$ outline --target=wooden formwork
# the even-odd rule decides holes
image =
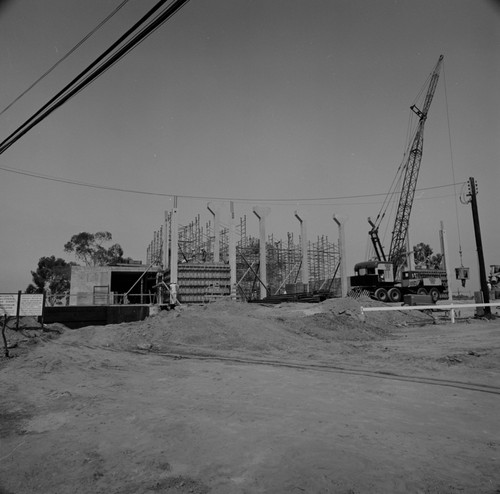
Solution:
[[[222,297],[228,297],[230,294],[230,268],[228,264],[220,263],[181,263],[178,267],[178,283],[177,292],[178,300],[182,303],[203,303],[210,302]],[[168,285],[170,282],[170,274],[168,270],[165,274],[164,280]]]

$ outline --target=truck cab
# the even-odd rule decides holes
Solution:
[[[377,288],[381,287],[387,289],[393,287],[395,283],[394,266],[391,262],[379,261],[364,261],[356,264],[354,268],[355,274],[354,276],[350,277],[350,282],[351,288],[357,288],[369,291],[371,295]]]
[[[357,284],[367,285],[385,283],[389,283],[393,284],[395,282],[394,271],[394,266],[391,262],[377,261],[364,261],[356,264],[354,268],[355,276],[351,277],[351,286],[353,286],[352,281],[360,282]]]

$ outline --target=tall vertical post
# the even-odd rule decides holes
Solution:
[[[212,203],[208,203],[207,208],[212,214],[214,218],[214,262],[220,262],[220,208]]]
[[[260,285],[260,298],[262,299],[266,298],[267,294],[267,267],[266,236],[265,219],[270,212],[270,208],[263,208],[257,206],[253,208],[254,215],[255,214],[259,220],[259,235],[260,233],[259,247],[260,258],[259,265],[260,265],[259,272],[259,276],[262,283]]]
[[[170,231],[169,233],[170,225],[169,216],[168,211],[165,211],[164,227],[163,232],[164,236],[163,241],[163,268],[164,270],[168,269],[169,263],[169,252],[170,244],[169,246],[170,238]]]
[[[230,296],[232,300],[236,300],[236,230],[235,225],[234,204],[232,200],[230,203],[230,213],[229,236],[229,250],[228,257],[229,255],[230,275]]]
[[[301,252],[302,260],[301,264],[302,276],[302,280],[304,287],[304,292],[309,293],[309,273],[308,252],[307,245],[308,247],[307,238],[307,234],[306,223],[297,210],[293,213],[298,220],[300,224],[301,234]]]
[[[448,300],[451,305],[453,302],[452,289],[451,285],[452,275],[451,266],[449,261],[448,248],[446,234],[443,221],[441,221],[440,237],[441,251],[443,257],[444,267],[446,271],[446,274],[448,286]],[[454,309],[450,309],[450,314],[451,322],[454,323],[455,321],[454,313]]]
[[[473,219],[475,236],[478,259],[480,280],[480,287],[483,294],[483,299],[484,303],[490,303],[488,285],[485,266],[479,218],[477,199],[477,185],[474,178],[470,176],[468,185],[469,187],[468,195],[471,200],[472,213]],[[484,314],[487,318],[491,316],[491,308],[488,306],[484,306]]]
[[[16,304],[17,302],[16,311],[16,330],[19,331],[20,314],[21,300],[22,295],[22,291],[19,290],[17,295],[17,299]],[[7,315],[5,315],[6,321],[7,319]]]
[[[174,208],[172,209],[171,220],[171,244],[170,267],[170,304],[177,304],[178,273],[178,220],[177,197],[174,197]]]
[[[347,279],[346,260],[345,235],[345,219],[335,214],[334,213],[333,219],[338,226],[338,231],[339,235],[338,240],[339,246],[340,264],[341,290],[341,296],[346,298],[348,289]]]

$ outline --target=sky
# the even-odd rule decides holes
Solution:
[[[471,267],[471,280],[463,291],[479,289],[478,265],[471,209],[459,201],[462,184],[473,176],[478,184],[478,204],[486,268],[500,262],[500,147],[500,1],[479,0],[190,0],[179,12],[119,62],[0,155],[0,293],[26,289],[40,257],[53,255],[72,261],[63,246],[76,232],[110,231],[126,256],[145,261],[146,249],[177,195],[180,223],[188,223],[198,214],[208,222],[207,201],[221,206],[223,223],[229,219],[229,198],[234,201],[236,218],[246,215],[248,232],[258,236],[258,220],[252,211],[254,206],[271,207],[266,231],[286,240],[286,231],[299,235],[300,226],[293,213],[298,210],[306,222],[310,241],[323,234],[336,243],[339,233],[332,214],[345,218],[347,272],[352,275],[354,264],[366,259],[369,227],[367,217],[376,216],[404,155],[410,108],[442,53],[444,62],[425,128],[422,163],[410,223],[410,244],[425,242],[439,253],[439,228],[444,223],[451,265]],[[8,0],[0,3],[0,112],[52,66],[120,4],[121,0]],[[129,0],[100,30],[0,117],[0,141],[8,136],[137,21],[156,2],[147,0]],[[60,180],[134,191],[138,193],[72,184]],[[28,177],[25,172],[50,178]],[[382,241],[388,250],[390,238]]]

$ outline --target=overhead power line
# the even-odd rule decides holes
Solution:
[[[104,52],[47,103],[4,140],[0,144],[0,155],[4,152],[31,129],[39,123],[59,107],[91,83],[162,25],[184,6],[190,0],[175,0],[168,6],[158,13],[168,0],[161,0]]]
[[[314,202],[355,199],[385,196],[388,193],[363,194],[346,196],[326,197],[277,199],[273,198],[244,198],[189,195],[176,193],[164,193],[102,185],[94,184],[82,181],[73,180],[60,177],[42,174],[10,167],[0,166],[0,170],[22,175],[50,181],[90,188],[137,194],[164,197],[176,197],[189,199],[208,200],[233,201],[241,203],[246,202],[289,203],[305,202],[308,201]],[[463,183],[453,183],[417,189],[418,192],[458,186]]]
[[[2,115],[30,91],[54,70],[83,44],[116,14],[130,0],[123,0],[114,10],[95,27],[82,39],[74,46],[62,57],[21,93],[9,104],[0,112],[0,116]]]

